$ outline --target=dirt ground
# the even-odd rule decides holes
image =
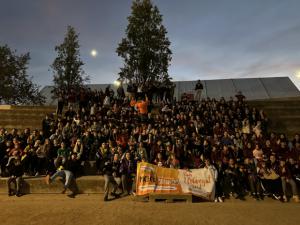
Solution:
[[[295,225],[300,224],[300,204],[292,203],[282,203],[269,199],[258,202],[250,198],[245,203],[237,200],[231,200],[224,203],[172,203],[156,202],[154,203],[133,201],[133,197],[128,197],[103,203],[103,195],[98,194],[90,195],[80,195],[73,199],[68,198],[66,195],[50,194],[40,194],[26,195],[19,198],[15,197],[9,197],[3,194],[0,197],[0,224],[3,225],[68,225],[107,225],[122,224],[126,225],[135,224],[139,224],[143,225],[154,224],[186,225],[193,224],[197,225],[201,224],[210,225],[216,224],[221,225],[244,225],[248,224],[265,225]]]

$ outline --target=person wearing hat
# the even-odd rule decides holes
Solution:
[[[48,174],[46,177],[46,182],[48,185],[52,182],[58,177],[61,177],[63,181],[64,185],[64,190],[63,188],[62,194],[66,194],[65,193],[68,188],[72,193],[68,195],[68,197],[73,198],[77,195],[79,191],[76,182],[76,180],[72,172],[63,168],[63,166],[60,166],[57,171],[57,172],[52,175],[51,178]]]

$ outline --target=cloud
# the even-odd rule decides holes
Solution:
[[[154,0],[163,16],[163,23],[167,28],[173,54],[173,58],[169,71],[174,76],[174,80],[186,80],[257,76],[292,75],[300,66],[300,16],[299,12],[300,0],[253,0],[249,1],[237,0],[218,1],[214,0],[190,0],[186,2],[179,0]],[[29,72],[40,85],[48,85],[52,80],[52,73],[47,70],[55,57],[54,46],[62,42],[65,34],[67,25],[73,25],[80,34],[79,39],[82,59],[85,63],[85,71],[92,76],[91,83],[102,83],[113,82],[123,61],[114,53],[118,43],[125,34],[125,29],[128,22],[127,17],[130,13],[131,0],[114,1],[86,0],[46,0],[42,1],[30,0],[22,1],[13,0],[2,2],[0,10],[0,30],[5,31],[1,33],[0,44],[6,43],[20,53],[30,51],[32,56]],[[100,56],[95,59],[90,59],[89,52],[94,48],[98,50]]]

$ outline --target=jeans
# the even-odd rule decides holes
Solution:
[[[130,190],[129,190],[130,188],[129,187],[131,182],[130,181],[130,176],[128,175],[123,174],[121,177],[123,192],[125,194],[129,194]]]
[[[111,184],[113,186],[112,193],[115,193],[116,192],[118,187],[121,182],[120,178],[112,176],[113,175],[106,175],[105,173],[104,178],[105,182],[104,189],[104,194],[105,198],[107,198],[109,194],[109,185]]]
[[[289,183],[291,185],[293,197],[294,196],[298,194],[297,187],[295,182],[292,178],[290,179],[286,179],[285,177],[281,177],[282,189],[285,196],[287,196],[287,183]]]
[[[22,177],[10,177],[8,180],[7,185],[8,183],[8,191],[10,194],[13,189],[17,192],[15,193],[19,193],[21,192],[21,188],[23,180]],[[11,184],[14,184],[14,186],[12,189]]]
[[[196,91],[195,100],[199,102],[201,101],[201,99],[202,89],[197,89]]]
[[[261,182],[260,181],[257,176],[251,174],[248,176],[249,186],[250,184],[250,189],[252,194],[262,194]]]

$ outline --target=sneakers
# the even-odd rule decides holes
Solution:
[[[259,194],[258,196],[260,200],[264,200],[264,195],[263,194]]]
[[[272,193],[273,198],[277,200],[280,200],[280,196],[273,194]]]
[[[125,192],[120,195],[121,197],[125,197],[129,195],[129,193],[127,192]]]
[[[300,201],[298,196],[296,195],[295,195],[291,198],[293,198],[294,202],[299,203]]]
[[[283,199],[283,201],[286,202],[288,202],[288,200],[286,196],[284,194]]]
[[[218,203],[216,202],[218,202],[222,203],[223,201],[224,200],[220,197],[216,197],[218,198],[215,198],[214,202]]]
[[[120,198],[120,194],[117,194],[113,192],[111,192],[110,195],[116,198]]]
[[[243,201],[245,201],[246,200],[244,196],[242,195],[237,195],[235,199],[239,199]]]
[[[75,194],[70,194],[66,196],[70,197],[68,198],[75,198]]]

